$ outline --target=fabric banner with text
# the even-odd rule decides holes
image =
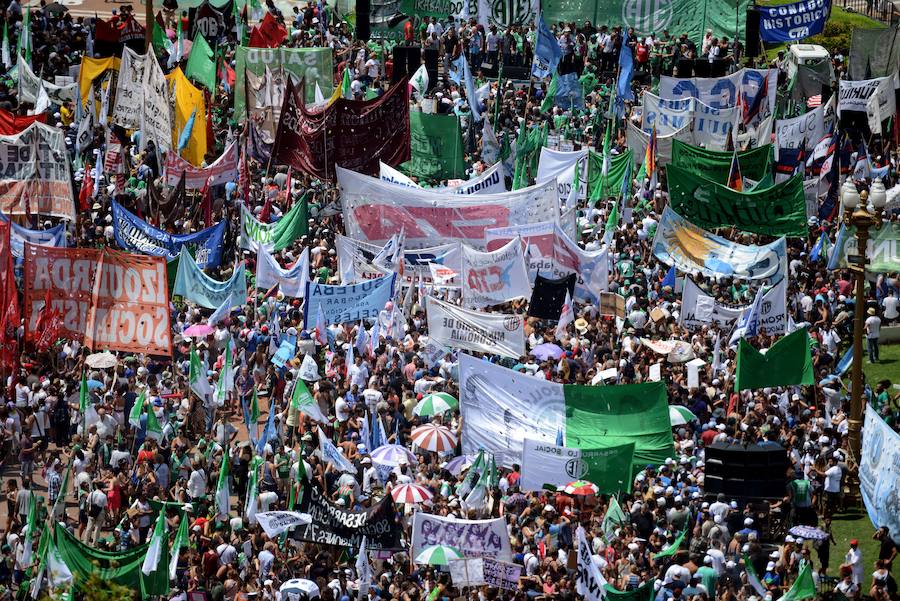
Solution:
[[[502,517],[486,520],[471,520],[455,519],[416,511],[413,516],[411,531],[411,544],[410,555],[414,558],[427,548],[436,545],[446,545],[460,550],[466,558],[486,557],[508,562],[512,562],[512,551],[507,530],[506,519]]]
[[[70,166],[63,130],[35,121],[21,133],[9,136],[0,136],[0,212],[7,216],[48,215],[74,221],[75,217]]]
[[[538,440],[526,439],[524,442],[521,468],[520,491],[537,491],[545,489],[547,484],[553,487],[563,486],[575,480],[583,479],[593,483],[604,493],[630,492],[632,477],[632,462],[634,450],[634,443],[603,449],[586,449],[565,447]]]
[[[308,514],[312,519],[312,524],[296,526],[291,535],[294,539],[328,545],[358,549],[365,538],[368,549],[381,549],[398,550],[402,548],[400,537],[402,530],[395,522],[395,510],[393,501],[388,495],[368,509],[357,512],[334,504],[318,488],[304,478],[299,503],[295,510]]]
[[[243,262],[236,267],[231,277],[225,281],[214,280],[202,271],[188,251],[186,247],[182,246],[178,261],[177,273],[173,290],[173,294],[179,296],[202,307],[210,309],[217,309],[230,297],[245,299],[247,294],[245,267]]]
[[[429,339],[441,345],[478,352],[486,352],[517,359],[525,353],[525,321],[522,316],[511,314],[482,313],[468,310],[443,302],[429,296],[425,300],[428,325]]]
[[[303,317],[303,329],[314,327],[321,314],[326,324],[339,324],[364,320],[376,320],[388,301],[392,300],[395,293],[396,273],[373,280],[369,280],[356,284],[337,286],[322,284],[312,281],[307,283],[305,294]]]
[[[503,303],[516,298],[528,298],[531,293],[528,272],[525,261],[523,243],[518,239],[513,239],[501,248],[488,252],[478,251],[463,245],[461,249],[461,274],[463,305],[468,308],[477,309]]]
[[[238,163],[239,159],[237,143],[232,142],[215,161],[205,167],[195,167],[174,153],[168,153],[165,160],[166,183],[171,186],[178,185],[183,173],[185,177],[185,188],[192,190],[201,190],[207,183],[211,186],[237,181],[238,177]]]
[[[34,341],[39,334],[35,331],[39,314],[48,295],[51,300],[51,307],[62,316],[61,337],[83,342],[89,349],[97,348],[171,356],[171,329],[165,259],[158,257],[149,257],[111,250],[57,248],[25,244],[25,301],[26,339]]]
[[[859,469],[860,491],[871,522],[878,528],[887,527],[891,537],[895,543],[900,543],[900,480],[900,434],[893,430],[871,405],[867,403],[862,439],[862,461]]]
[[[315,102],[315,88],[317,83],[325,98],[331,97],[334,87],[334,82],[331,76],[333,69],[332,51],[327,48],[294,48],[290,47],[262,48],[239,46],[235,49],[235,90],[244,90],[244,72],[260,77],[265,75],[267,70],[271,72],[283,71],[292,75],[295,81],[306,81],[305,103]],[[234,95],[234,118],[245,117],[245,98],[241,91]]]
[[[432,192],[450,192],[456,194],[492,194],[506,192],[505,171],[501,161],[486,169],[480,174],[462,183],[444,187],[423,188],[414,182],[401,172],[383,163],[379,165],[380,180],[414,189],[426,189]]]
[[[891,273],[900,271],[900,223],[884,221],[879,228],[870,229],[866,253],[868,262],[865,270],[876,273]],[[828,269],[846,268],[850,264],[848,257],[858,253],[856,232],[855,227],[841,225],[829,258]]]
[[[666,76],[660,78],[658,96],[669,99],[694,98],[710,107],[719,109],[737,106],[741,106],[743,110],[743,123],[757,124],[764,118],[774,113],[776,100],[778,71],[774,69],[762,70],[744,68],[731,75],[716,78],[712,77],[677,78]]]
[[[383,247],[359,241],[337,234],[335,245],[337,250],[339,270],[342,284],[356,283],[365,280],[376,279],[385,275],[383,270],[374,265],[373,260]],[[412,283],[414,277],[426,284],[434,284],[430,267],[432,263],[448,267],[458,275],[461,269],[460,246],[458,242],[414,250],[403,249],[404,269],[403,282]],[[451,281],[443,282],[442,286],[459,286],[458,277],[454,277]]]
[[[749,306],[736,306],[724,304],[704,292],[689,278],[685,278],[682,294],[682,301],[679,317],[679,323],[692,332],[714,323],[726,333],[732,329],[740,316]],[[786,309],[786,279],[783,279],[764,294],[759,309],[759,325],[770,335],[783,335],[787,329],[788,315]]]
[[[759,33],[762,41],[771,43],[796,42],[821,33],[830,14],[831,0],[801,0],[797,2],[774,6],[756,6],[755,10],[759,13]]]
[[[268,290],[277,284],[281,293],[286,297],[297,298],[302,298],[305,293],[306,284],[309,280],[309,249],[305,247],[298,260],[291,266],[287,268],[282,268],[271,254],[264,249],[260,250],[257,257],[256,276],[255,286],[261,289]]]
[[[410,124],[410,142],[411,158],[400,166],[403,171],[409,175],[427,179],[447,180],[464,177],[465,171],[465,164],[463,160],[463,146],[458,117],[454,114],[428,114],[417,111],[409,112]]]
[[[727,184],[729,170],[734,154],[730,151],[716,151],[674,140],[672,146],[671,163],[702,177],[721,184]],[[772,169],[771,161],[772,149],[770,144],[736,153],[742,176],[755,180],[762,180]]]

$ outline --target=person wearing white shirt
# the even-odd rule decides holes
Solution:
[[[875,308],[868,308],[868,317],[865,321],[864,325],[865,329],[868,353],[870,363],[877,363],[879,359],[879,344],[881,320],[877,315]]]
[[[190,473],[188,480],[188,494],[191,499],[196,500],[201,499],[206,495],[207,485],[207,477],[203,468],[199,466],[195,466]]]
[[[356,356],[354,364],[348,368],[348,378],[349,376],[351,386],[355,384],[360,389],[364,389],[367,384],[369,376],[369,372],[368,368],[363,361],[361,356]]]
[[[900,312],[898,312],[898,304],[900,304],[900,299],[894,294],[883,298],[882,302],[884,319],[889,323],[897,320],[900,316]]]
[[[858,586],[861,584],[863,576],[863,564],[861,551],[858,547],[858,543],[857,539],[852,539],[850,542],[850,548],[845,555],[845,559],[844,564],[841,565],[841,568],[850,568],[851,570],[853,583]]]
[[[820,473],[824,476],[824,490],[826,494],[827,507],[826,510],[826,515],[830,515],[837,507],[839,499],[842,471],[838,465],[835,455],[830,455],[828,467],[825,471]]]
[[[370,457],[365,457],[360,461],[363,468],[362,485],[362,491],[368,496],[371,492],[373,485],[378,483],[377,472],[376,468],[372,464]]]

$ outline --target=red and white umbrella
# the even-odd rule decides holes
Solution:
[[[417,484],[402,484],[395,487],[391,490],[391,496],[396,503],[408,504],[420,504],[431,500],[433,496],[429,490]]]
[[[438,453],[445,453],[453,451],[457,443],[456,437],[449,429],[444,426],[432,423],[428,423],[412,430],[411,437],[413,444],[422,449]]]

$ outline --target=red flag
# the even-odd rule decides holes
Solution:
[[[79,194],[79,210],[85,212],[90,209],[94,188],[93,174],[90,164],[86,163],[84,170],[84,174],[81,187]]]
[[[249,47],[268,48],[278,47],[288,36],[285,26],[277,22],[271,13],[267,13],[259,26],[254,26],[250,32]]]
[[[202,216],[206,226],[208,227],[212,225],[212,193],[210,183],[211,178],[206,181],[201,191],[201,206]]]
[[[271,215],[271,207],[272,197],[268,196],[265,201],[259,217],[260,222],[264,223],[269,223]]]
[[[288,211],[291,207],[293,198],[291,193],[292,181],[292,168],[290,165],[287,173],[285,190],[286,204],[285,206]]]
[[[211,100],[211,96],[208,91],[205,92],[206,112],[206,129],[207,143],[213,149],[215,145],[215,139],[213,127]]]
[[[28,127],[35,121],[46,123],[46,112],[39,115],[27,116],[16,115],[6,110],[0,109],[0,134],[5,135],[14,135],[21,132]]]
[[[95,41],[102,41],[116,43],[120,41],[121,32],[113,23],[99,19],[95,19]]]
[[[743,192],[743,179],[741,174],[737,151],[734,151],[732,160],[728,176],[727,185],[730,188],[739,192]]]

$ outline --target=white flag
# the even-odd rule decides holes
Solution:
[[[319,438],[319,451],[324,462],[330,463],[339,471],[356,474],[358,470],[338,449],[329,438],[325,436],[322,428],[318,428]]]
[[[591,547],[586,539],[584,529],[580,526],[577,530],[577,567],[576,586],[577,593],[583,596],[586,601],[598,601],[604,598],[606,593],[605,586],[607,582],[597,566],[593,561]]]
[[[571,298],[567,289],[565,299],[555,334],[557,340],[562,340],[566,332],[567,326],[574,321],[574,312]]]
[[[157,569],[164,547],[167,543],[166,536],[166,526],[165,511],[161,510],[157,518],[152,537],[143,562],[141,570],[144,575],[149,575]]]
[[[427,70],[424,63],[423,63],[413,75],[409,83],[420,97],[424,96],[429,86],[429,78]]]

